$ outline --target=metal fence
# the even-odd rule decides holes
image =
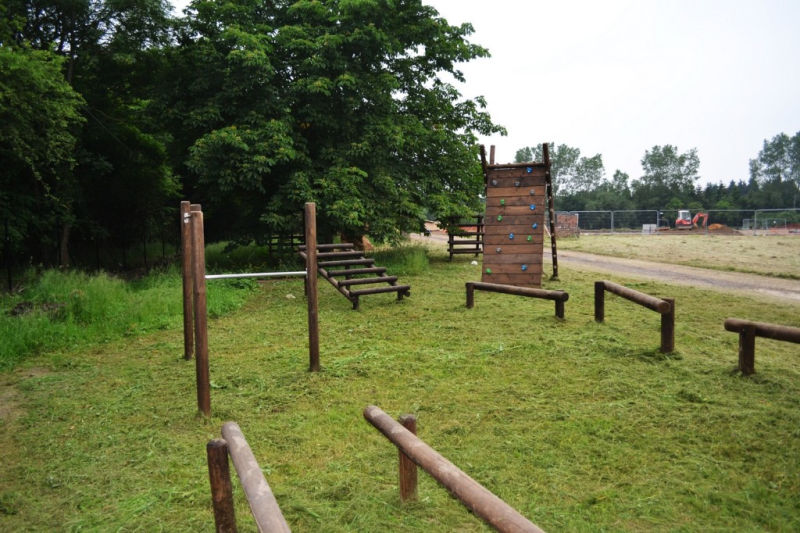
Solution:
[[[700,224],[700,229],[710,233],[724,234],[729,233],[741,233],[757,235],[778,234],[800,234],[800,208],[786,208],[782,209],[759,209],[755,210],[725,209],[695,210],[690,212],[694,216],[699,212],[708,214],[706,225]],[[598,210],[559,212],[557,216],[562,213],[578,216],[578,228],[581,233],[652,233],[661,229],[675,228],[675,222],[678,217],[678,210],[672,209],[660,210]]]

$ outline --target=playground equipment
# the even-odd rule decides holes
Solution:
[[[739,333],[739,357],[738,368],[744,375],[750,375],[754,373],[755,341],[756,336],[800,344],[800,328],[757,322],[734,318],[729,318],[724,321],[724,327],[727,331]]]
[[[549,151],[546,143],[543,147],[544,163],[514,163],[499,165],[494,164],[494,147],[492,147],[490,163],[486,164],[485,149],[480,147],[486,187],[486,207],[482,282],[512,285],[522,287],[541,287],[544,228],[544,211],[549,204],[551,228],[555,228],[551,189]],[[555,246],[555,234],[551,231],[551,241],[553,257],[553,279],[557,279],[557,256]]]
[[[360,296],[382,293],[396,292],[398,301],[405,296],[410,296],[410,285],[399,285],[397,276],[390,276],[386,274],[387,268],[374,265],[374,259],[365,257],[362,251],[356,250],[353,243],[340,243],[338,244],[318,244],[317,249],[317,270],[321,276],[334,286],[341,294],[351,301],[354,310],[358,309]],[[305,246],[299,246],[298,253],[304,260],[308,260]],[[354,290],[351,286],[380,285],[385,283],[389,286],[375,286]],[[329,270],[334,267],[341,270]],[[358,277],[366,274],[369,277]]]
[[[605,308],[605,291],[611,292],[661,314],[661,342],[660,351],[665,354],[674,351],[675,303],[674,298],[658,298],[623,286],[609,281],[595,281],[595,321],[603,323]]]
[[[555,301],[555,315],[559,318],[564,319],[564,303],[568,300],[569,296],[566,292],[559,290],[550,290],[489,283],[477,282],[466,282],[466,307],[470,309],[474,307],[474,291],[478,290],[516,295]]]
[[[702,227],[706,228],[708,224],[708,214],[703,212],[699,212],[692,218],[689,210],[678,210],[678,217],[675,222],[675,229],[696,229],[699,227],[698,223],[702,218]]]
[[[365,419],[377,429],[398,448],[400,460],[400,475],[401,497],[404,501],[416,498],[416,471],[415,464],[421,467],[457,498],[475,514],[500,532],[518,532],[539,533],[543,531],[502,500],[481,485],[416,436],[416,419],[411,415],[404,415],[402,426],[377,406],[367,406],[363,413]]]
[[[282,277],[301,276],[305,278],[306,296],[308,308],[309,352],[309,371],[316,371],[320,369],[319,354],[317,279],[317,254],[308,254],[305,271],[246,273],[238,273],[214,275],[206,275],[203,213],[199,204],[191,204],[187,201],[182,201],[180,209],[181,216],[182,268],[184,327],[184,358],[188,360],[195,356],[198,408],[205,416],[210,416],[210,386],[208,352],[206,280],[216,279]],[[305,237],[306,245],[313,249],[317,249],[316,238],[316,205],[310,202],[305,204]]]
[[[474,254],[475,257],[483,253],[484,231],[484,216],[478,215],[473,222],[461,222],[455,221],[451,224],[447,224],[448,240],[448,246],[449,260],[452,261],[454,254]]]

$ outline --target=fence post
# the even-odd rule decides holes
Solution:
[[[226,440],[217,438],[207,442],[207,457],[216,529],[217,533],[233,533],[237,531],[233,501],[232,486],[228,458],[228,448]]]
[[[417,466],[403,451],[398,448],[399,464],[399,478],[400,498],[402,502],[412,501],[416,501],[418,497],[417,486]],[[408,431],[415,435],[417,434],[416,419],[415,415],[411,414],[404,414],[398,420]]]
[[[565,315],[565,305],[564,300],[555,300],[555,313],[557,318],[564,319]]]
[[[663,353],[670,353],[674,351],[674,339],[675,317],[675,298],[661,298],[670,304],[670,311],[661,315],[661,346],[660,351]]]
[[[191,264],[191,228],[190,201],[182,201],[180,204],[180,216],[181,230],[180,234],[181,248],[181,265],[183,297],[183,316],[184,338],[184,357],[187,361],[193,357],[193,345],[194,339],[192,297],[193,286]]]
[[[594,285],[594,313],[596,322],[604,322],[604,293],[605,289],[603,281],[596,281]]]
[[[306,291],[308,311],[309,346],[309,371],[316,372],[320,371],[319,350],[317,274],[317,238],[316,215],[316,203],[308,202],[304,205],[305,211],[306,270]]]
[[[471,310],[474,306],[474,285],[468,281],[466,284],[466,307]]]
[[[755,344],[756,330],[755,325],[744,325],[739,333],[739,370],[745,375],[750,375],[755,372],[754,367]]]
[[[210,387],[207,331],[207,312],[204,247],[204,236],[203,215],[202,211],[191,211],[193,285],[196,374],[198,408],[205,416],[210,416]]]

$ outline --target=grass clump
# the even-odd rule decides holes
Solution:
[[[399,275],[418,275],[423,273],[429,269],[428,249],[420,245],[402,245],[394,247],[379,249],[375,251],[372,255],[375,259],[377,265],[388,267],[387,268],[388,273]]]
[[[157,330],[179,327],[182,322],[182,294],[180,274],[175,268],[153,273],[138,280],[129,282],[105,273],[93,275],[75,271],[46,270],[37,277],[29,275],[30,280],[21,290],[0,299],[0,369],[12,368],[28,355],[44,351],[72,350],[123,337],[129,337]],[[209,316],[220,316],[241,306],[257,286],[254,282],[247,280],[221,280],[209,285],[208,294]]]

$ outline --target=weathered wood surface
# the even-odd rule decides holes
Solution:
[[[309,351],[309,371],[316,372],[320,370],[319,334],[318,317],[318,270],[317,253],[307,253],[305,258],[306,266],[306,294],[308,313]],[[305,243],[309,250],[317,250],[316,204],[312,202],[307,202],[304,207],[305,223]]]
[[[733,318],[729,318],[724,321],[724,327],[727,331],[734,332],[739,332],[748,327],[753,327],[756,335],[760,337],[796,343],[800,343],[800,328],[782,325],[752,321],[743,319]]]
[[[481,485],[440,454],[401,425],[376,406],[367,406],[364,411],[364,418],[377,429],[415,463],[427,472],[477,515],[500,532],[523,532],[538,533],[543,531],[502,500]]]
[[[234,510],[232,485],[229,466],[227,441],[218,438],[207,442],[207,458],[215,523],[217,533],[236,533],[237,529]]]
[[[647,308],[662,314],[670,312],[671,307],[670,303],[663,299],[637,291],[610,281],[601,281],[605,290],[627,299]]]
[[[206,416],[210,416],[211,412],[210,401],[210,388],[207,322],[207,295],[206,291],[204,234],[203,215],[202,211],[190,211],[190,217],[193,296],[195,344],[196,382],[198,409]]]
[[[181,264],[182,280],[183,312],[184,347],[184,358],[188,360],[192,358],[194,353],[194,347],[193,306],[192,304],[193,294],[191,243],[191,226],[190,201],[181,201],[180,206]]]

